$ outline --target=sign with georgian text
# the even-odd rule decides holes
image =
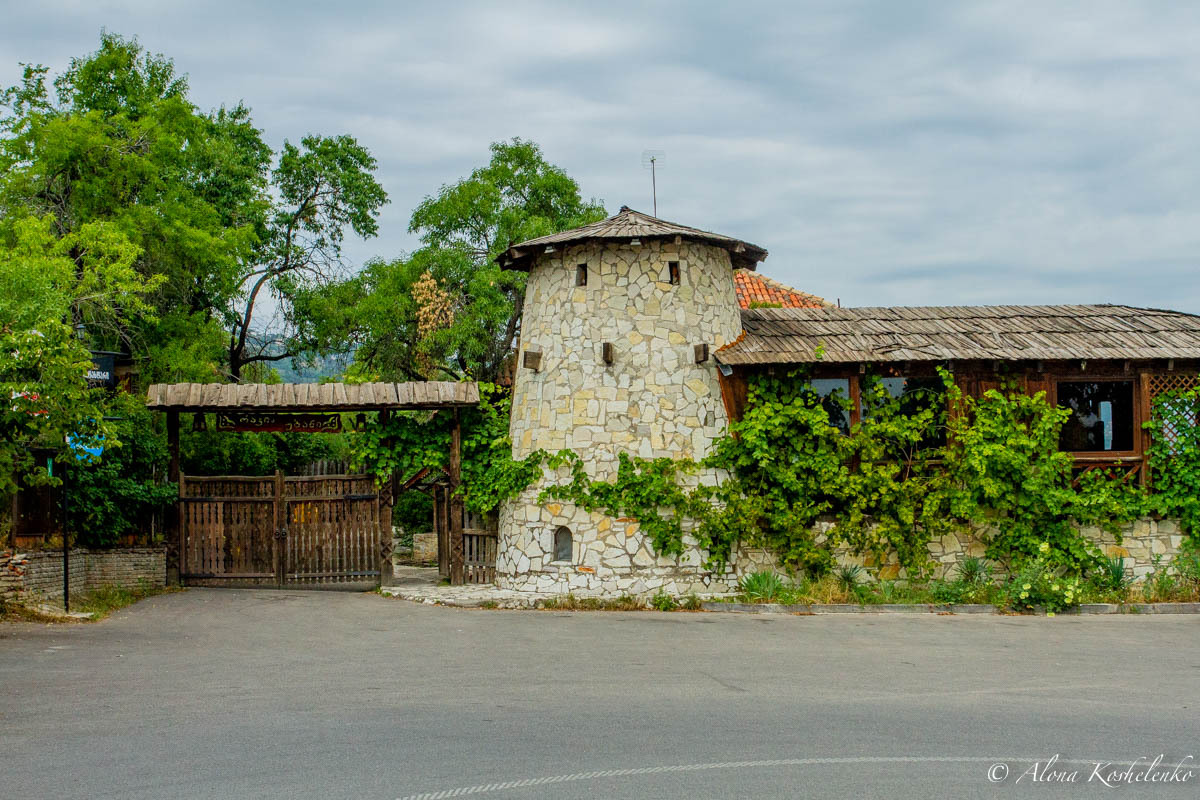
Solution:
[[[87,381],[89,388],[99,388],[112,389],[116,387],[115,364],[114,354],[109,353],[92,352],[92,365],[87,374]]]
[[[309,433],[338,433],[342,431],[341,415],[336,413],[325,413],[290,414],[271,412],[217,412],[216,417],[216,430],[227,432],[286,432]]]

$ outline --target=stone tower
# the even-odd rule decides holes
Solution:
[[[623,207],[616,216],[587,226],[515,245],[500,257],[506,268],[528,270],[520,352],[515,373],[511,426],[514,457],[520,459],[539,449],[553,453],[565,448],[579,454],[591,478],[613,479],[621,452],[640,457],[702,458],[727,425],[714,351],[740,337],[742,329],[733,269],[753,266],[767,255],[763,249],[731,238],[667,222]],[[702,555],[693,549],[679,559],[657,557],[635,523],[557,502],[538,504],[538,495],[547,484],[563,478],[549,473],[501,510],[497,582],[508,588],[600,594],[665,590],[680,593],[705,590],[713,579],[700,569]]]

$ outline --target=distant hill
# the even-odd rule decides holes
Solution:
[[[346,353],[316,358],[311,365],[306,364],[287,359],[277,362],[273,366],[280,376],[283,383],[317,383],[324,379],[341,377],[354,357],[353,353]]]

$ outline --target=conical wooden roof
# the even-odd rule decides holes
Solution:
[[[545,252],[550,248],[591,241],[616,242],[633,240],[676,239],[701,242],[721,247],[729,251],[735,268],[755,269],[756,264],[767,257],[767,251],[756,245],[730,237],[667,221],[622,206],[618,214],[603,220],[570,230],[532,239],[510,247],[498,257],[497,261],[508,269],[526,270],[536,256]]]

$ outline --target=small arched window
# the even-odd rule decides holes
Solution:
[[[556,561],[570,562],[573,557],[573,538],[571,530],[565,526],[561,526],[555,531],[554,540],[554,552]]]

